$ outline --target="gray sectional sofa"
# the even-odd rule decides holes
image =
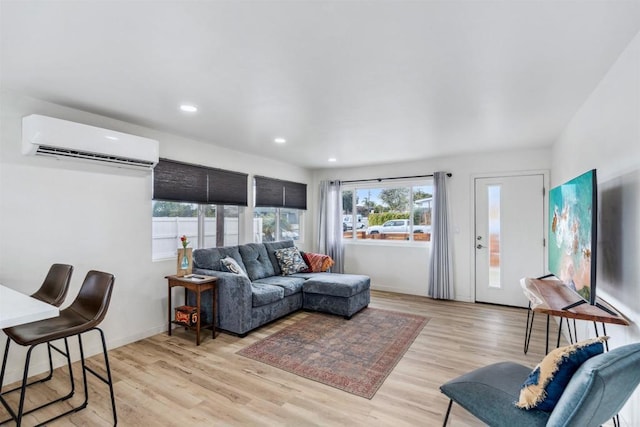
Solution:
[[[342,274],[326,272],[299,273],[283,276],[278,260],[275,254],[276,250],[295,246],[291,240],[282,242],[254,243],[237,246],[193,250],[193,273],[217,277],[218,298],[217,317],[217,325],[219,329],[243,336],[253,329],[300,309],[320,311],[343,316],[349,318],[370,303],[370,278],[362,275]],[[230,273],[220,261],[226,257],[231,257],[238,263],[245,274]],[[211,298],[203,294],[201,320],[208,323],[211,317]],[[194,295],[189,295],[187,303],[194,306],[195,299]]]

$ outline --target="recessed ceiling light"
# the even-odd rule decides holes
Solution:
[[[198,110],[198,109],[195,105],[187,104],[181,104],[180,106],[180,110],[186,112],[191,112],[189,113],[197,112]]]
[[[337,160],[336,158],[332,157],[327,160],[330,162],[336,162]]]
[[[274,139],[274,142],[278,144],[282,144],[286,143],[286,139],[279,137]]]

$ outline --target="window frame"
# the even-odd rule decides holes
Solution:
[[[205,222],[209,217],[206,216],[207,207],[211,206],[215,206],[216,210],[216,220],[218,217],[218,213],[220,208],[224,210],[227,207],[233,207],[237,208],[237,215],[238,227],[238,240],[237,245],[241,240],[243,216],[244,212],[243,207],[235,205],[218,205],[207,203],[202,204],[190,202],[171,201],[161,200],[152,200],[152,229],[151,234],[152,244],[151,253],[153,262],[170,260],[177,256],[179,247],[179,238],[184,234],[177,230],[178,235],[171,235],[170,237],[176,240],[175,251],[172,255],[167,255],[166,251],[157,256],[154,250],[154,240],[158,238],[163,238],[168,239],[169,235],[157,237],[153,230],[154,222],[154,218],[167,218],[167,217],[157,217],[153,215],[154,205],[157,202],[182,203],[190,205],[196,205],[196,215],[192,217],[179,216],[175,217],[168,217],[169,218],[195,218],[197,222],[195,234],[190,233],[186,234],[191,244],[190,247],[196,249],[210,247],[220,247],[217,243],[213,246],[205,246],[207,228]],[[216,240],[219,238],[216,229]],[[223,233],[223,241],[226,233]],[[226,245],[234,245],[232,242]],[[223,218],[233,218],[224,216]],[[194,235],[197,238],[193,240]]]
[[[343,231],[342,240],[343,244],[356,245],[378,245],[401,246],[416,246],[421,247],[428,246],[432,243],[429,236],[429,240],[414,240],[414,234],[413,229],[415,225],[413,219],[416,207],[414,201],[414,188],[419,187],[431,187],[431,193],[433,197],[433,178],[423,178],[419,179],[408,179],[396,180],[385,182],[364,182],[344,183],[341,189],[341,193],[348,191],[352,192],[352,211],[347,213],[344,209],[341,215],[343,218],[348,216],[352,218],[352,226],[350,230]],[[389,188],[405,188],[409,189],[409,196],[408,205],[410,209],[409,214],[409,240],[357,238],[357,230],[353,225],[359,214],[357,210],[357,194],[359,190],[380,189],[386,189]],[[347,232],[351,233],[351,237],[344,237]],[[366,230],[370,227],[367,223]]]
[[[305,211],[300,209],[280,207],[264,206],[266,207],[255,207],[254,212],[253,219],[256,220],[256,212],[264,210],[273,210],[275,215],[275,241],[286,241],[291,240],[297,243],[304,243],[304,215]],[[282,218],[282,211],[295,211],[298,216],[298,240],[290,237],[283,237],[282,234],[281,224]],[[264,239],[258,239],[258,235],[262,236],[262,230],[256,230],[256,225],[254,221],[252,233],[254,237],[252,242],[257,243],[264,242]]]
[[[224,244],[225,234],[224,220],[226,207],[237,206],[238,236],[237,244],[241,240],[243,212],[243,207],[248,206],[248,174],[196,164],[188,163],[162,157],[153,170],[152,185],[152,228],[151,232],[152,244],[151,252],[153,261],[169,260],[168,251],[156,253],[155,248],[156,239],[162,239],[155,232],[154,214],[156,202],[163,202],[192,205],[196,205],[196,215],[191,217],[173,217],[177,218],[197,218],[196,233],[189,236],[196,237],[197,242],[192,242],[193,249],[205,247],[207,227],[206,223],[208,206],[215,206],[216,214],[216,221],[222,221],[221,225],[216,222],[216,247],[220,246],[220,241]],[[178,235],[174,238],[179,239],[182,230],[176,229]],[[179,244],[176,244],[176,256]]]
[[[275,221],[274,241],[292,240],[298,243],[304,243],[304,214],[307,208],[307,203],[308,193],[307,184],[258,175],[254,175],[253,180],[254,211],[253,218],[253,242],[263,242],[263,230],[256,230],[256,212],[263,210],[267,210],[274,209]],[[283,237],[281,227],[283,216],[283,211],[295,211],[298,217],[298,238]]]

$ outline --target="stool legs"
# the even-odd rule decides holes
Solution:
[[[2,366],[0,370],[0,391],[1,391],[4,379],[9,350],[10,340],[11,339],[7,338],[3,358]],[[10,414],[13,418],[14,414],[12,410],[2,397],[2,394],[0,394],[0,402]],[[3,420],[0,424],[5,422]]]
[[[95,329],[100,333],[102,343],[104,360],[107,377],[104,377],[85,364],[82,345],[80,345],[81,357],[82,362],[85,386],[86,391],[86,376],[85,371],[89,372],[109,386],[112,409],[115,426],[117,423],[117,415],[115,401],[115,394],[114,394],[112,377],[110,367],[104,334],[102,330],[96,327]],[[80,341],[82,336],[78,335]]]
[[[38,345],[30,346],[26,357],[22,381],[20,386],[0,393],[0,400],[11,416],[11,418],[0,422],[2,424],[12,419],[16,421],[18,427],[21,423],[22,417],[52,404],[69,399],[74,395],[75,389],[72,366],[69,348],[67,339],[64,337],[65,351],[61,350],[49,342],[47,344],[50,366],[50,371],[47,377],[28,383],[28,373],[30,364],[31,352]],[[52,401],[46,403],[26,411],[24,409],[26,388],[34,384],[50,380],[53,374],[53,366],[51,354],[51,349],[55,350],[66,358],[69,371],[70,387],[69,393]],[[8,405],[2,396],[20,389],[20,399],[17,413]],[[3,361],[2,371],[0,373],[0,386],[3,384],[6,367],[8,353],[11,340],[7,339]]]
[[[47,347],[49,363],[49,374],[45,377],[31,382],[26,385],[27,387],[38,383],[42,383],[51,380],[53,376],[53,372],[52,349],[53,349],[67,358],[67,361],[70,372],[71,392],[68,397],[72,396],[74,392],[75,385],[73,381],[73,377],[70,358],[66,356],[69,354],[68,343],[65,337],[65,346],[66,350],[64,352],[56,347],[51,343],[47,343]],[[13,388],[2,392],[1,394],[5,395],[14,391],[21,389],[22,385]],[[9,344],[10,339],[8,337],[7,348]]]
[[[68,399],[73,396],[75,389],[71,360],[67,338],[64,338],[65,348],[65,352],[59,349],[50,343],[47,343],[49,353],[53,349],[66,357],[68,365],[71,385],[71,391],[66,395],[27,411],[24,410],[26,388],[31,385],[48,380],[51,376],[51,374],[46,378],[28,383],[28,375],[31,356],[31,352],[37,345],[30,346],[27,352],[21,386],[1,393],[0,396],[0,401],[9,413],[12,418],[0,421],[0,425],[12,420],[16,421],[16,427],[20,427],[23,416],[55,403]],[[104,377],[86,365],[82,340],[82,334],[77,334],[80,353],[80,360],[82,368],[84,395],[84,401],[79,405],[65,412],[47,420],[37,426],[45,425],[64,416],[84,409],[88,404],[88,391],[87,372],[92,374],[109,386],[110,395],[114,421],[114,427],[117,423],[117,418],[112,377],[109,364],[106,343],[103,331],[98,328],[92,328],[99,331],[103,350],[104,361],[107,377]],[[21,392],[17,413],[11,408],[2,396],[6,394],[18,390]],[[0,390],[1,390],[4,378],[11,339],[7,339],[2,365],[0,372]]]

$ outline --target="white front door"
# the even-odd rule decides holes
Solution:
[[[521,289],[520,282],[521,277],[536,277],[545,274],[544,261],[544,174],[538,174],[481,178],[475,180],[475,301],[522,307],[528,307],[528,300]]]

